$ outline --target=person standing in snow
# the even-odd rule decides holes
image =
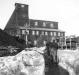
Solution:
[[[47,42],[46,46],[48,54],[52,56],[55,63],[56,62],[57,64],[57,55],[58,45],[55,39],[56,38],[52,38],[50,42]]]

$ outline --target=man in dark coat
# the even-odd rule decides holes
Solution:
[[[55,39],[53,37],[49,43],[48,41],[46,45],[48,52],[48,54],[52,55],[54,62],[58,63],[57,62],[57,55],[58,45]]]

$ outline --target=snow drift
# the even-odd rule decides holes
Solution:
[[[42,54],[44,53],[45,47],[36,48],[36,47],[34,48],[28,48],[26,49],[14,56],[0,57],[0,75],[44,75],[44,71],[45,65],[44,58]],[[58,50],[58,53],[57,53],[59,61],[59,65],[65,69],[71,74],[69,75],[79,75],[79,51],[77,50],[72,51],[74,50]]]
[[[44,60],[43,56],[39,53],[35,51],[27,51],[23,50],[23,51],[14,56],[0,57],[0,75],[44,75]]]
[[[58,50],[58,51],[59,65],[61,66],[65,69],[71,74],[69,75],[79,75],[79,50]]]

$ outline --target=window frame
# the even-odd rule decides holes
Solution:
[[[38,22],[36,20],[34,23],[35,26],[38,26]]]
[[[39,35],[39,31],[36,31],[36,35]]]
[[[54,32],[54,36],[56,36],[56,32]]]
[[[35,31],[33,29],[32,34],[33,35],[35,35]]]
[[[61,34],[62,33],[58,32],[58,36],[61,36]]]
[[[43,22],[43,27],[46,27],[46,22]]]
[[[53,32],[50,32],[50,35],[53,36]]]
[[[48,32],[46,30],[45,35],[48,35]]]
[[[54,24],[52,22],[50,25],[51,28],[54,28]]]

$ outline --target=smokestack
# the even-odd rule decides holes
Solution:
[[[27,23],[28,25],[29,21],[28,9],[28,5],[25,4],[15,3],[16,16],[17,24],[20,26],[22,26],[26,24]]]

